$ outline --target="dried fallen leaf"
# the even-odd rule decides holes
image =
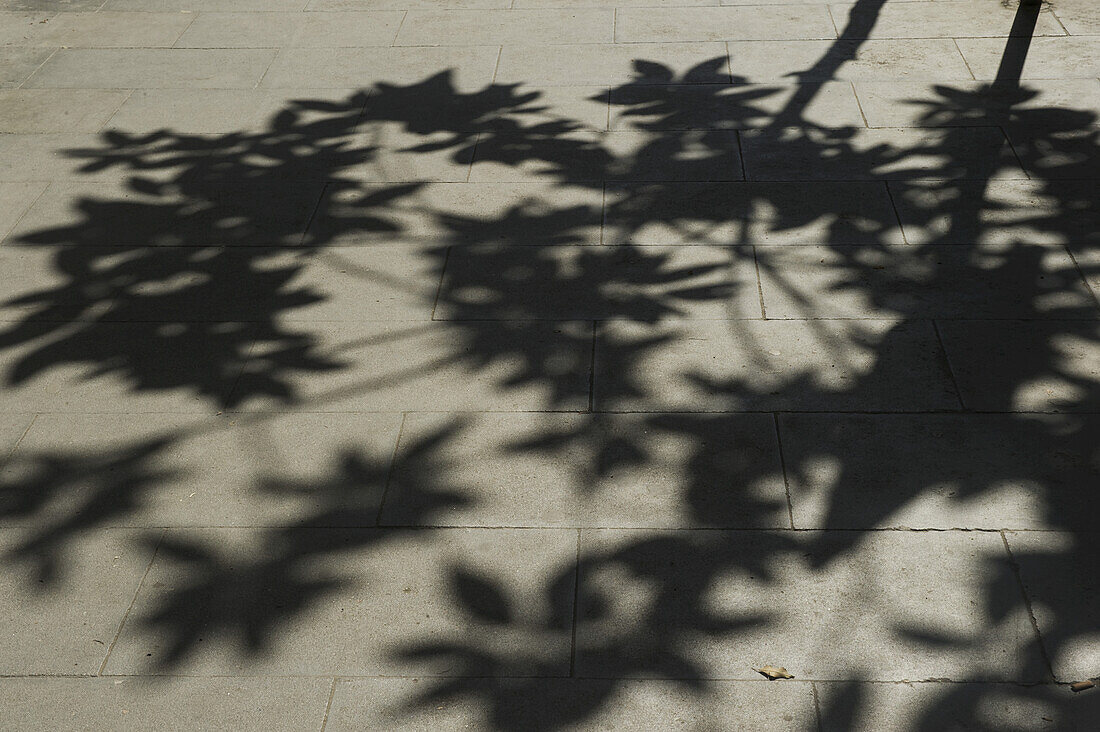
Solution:
[[[1086,680],[1073,683],[1070,685],[1070,689],[1074,692],[1080,692],[1097,686],[1093,680]]]
[[[795,678],[783,667],[767,665],[762,667],[752,669],[770,680],[785,679],[790,679]]]

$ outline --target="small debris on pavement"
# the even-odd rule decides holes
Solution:
[[[752,669],[770,680],[785,679],[790,679],[795,678],[783,667],[767,665],[762,667]]]
[[[1090,689],[1096,686],[1095,680],[1085,680],[1070,684],[1070,689],[1075,693]]]

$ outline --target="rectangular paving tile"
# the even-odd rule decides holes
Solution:
[[[134,11],[149,12],[153,11],[168,12],[219,11],[257,11],[270,12],[274,11],[295,12],[303,10],[303,0],[107,0],[103,5],[103,10]]]
[[[788,41],[730,41],[729,46],[731,72],[735,79],[758,82],[777,80],[790,81],[793,76],[804,82],[836,80],[930,80],[941,82],[952,80],[969,80],[974,79],[951,39],[899,39],[856,42],[835,42],[820,40]],[[828,57],[829,63],[818,63]]]
[[[960,36],[1002,38],[1010,35],[1016,11],[1015,7],[1008,5],[977,6],[972,3],[940,0],[934,4],[927,2],[886,3],[872,9],[849,3],[830,5],[830,10],[838,28],[842,29],[851,22],[858,28],[867,28],[866,38],[951,38]],[[1048,7],[1038,14],[1032,36],[1066,35]]]
[[[609,247],[587,246],[548,246],[535,248],[487,245],[475,247],[456,246],[448,253],[446,270],[434,316],[438,320],[544,320],[625,318],[648,323],[664,317],[728,318],[731,310],[741,313],[760,308],[752,251],[731,252],[720,247],[696,246]]]
[[[275,55],[275,51],[266,49],[228,50],[155,49],[60,49],[26,83],[27,88],[252,88],[258,83]]]
[[[578,322],[566,323],[428,323],[412,321],[327,324],[325,328],[308,331],[310,360],[299,368],[283,369],[279,364],[289,357],[294,364],[301,349],[291,346],[291,353],[283,353],[280,343],[255,348],[234,393],[245,410],[278,408],[287,404],[307,405],[314,411],[474,410],[478,411],[569,410],[586,409],[589,399],[591,324]],[[277,390],[268,385],[272,373],[279,378]]]
[[[109,47],[138,48],[170,47],[188,27],[194,18],[189,14],[148,12],[142,13],[106,12],[80,12],[60,13],[47,22],[36,24],[24,40],[19,41],[16,45],[26,45],[74,48]]]
[[[129,189],[119,178],[133,171],[115,168],[104,171],[107,182],[74,179],[52,184],[10,233],[11,241],[58,246],[77,244],[88,246],[151,246],[216,247],[223,246],[262,247],[299,244],[325,187],[323,182],[306,180],[282,184],[269,182],[248,184],[246,178],[223,187],[214,182],[203,183],[204,160],[198,159],[190,166],[169,167],[157,172],[163,178],[188,178],[195,181],[188,194],[175,197],[147,195]],[[161,261],[170,261],[170,255],[159,255]],[[0,149],[0,166],[4,158]]]
[[[423,46],[582,43],[611,43],[614,20],[613,10],[587,8],[575,10],[566,9],[514,10],[505,11],[483,10],[409,10],[395,41],[396,46]]]
[[[752,182],[735,183],[670,183],[642,186],[608,185],[605,243],[664,244],[812,244],[827,241],[843,244],[877,244],[889,237],[897,236],[897,219],[886,187],[880,182]]]
[[[161,412],[204,413],[223,405],[242,368],[247,343],[235,338],[225,339],[215,350],[209,333],[227,328],[162,328],[154,324],[113,323],[98,321],[75,321],[68,325],[55,321],[52,325],[10,324],[5,328],[7,347],[0,355],[0,374],[5,387],[0,393],[0,412],[143,413]],[[200,340],[205,351],[201,360],[195,360]],[[64,302],[64,290],[58,297]]]
[[[866,129],[834,136],[829,133],[795,128],[744,131],[741,136],[746,175],[751,180],[867,180],[1027,178],[1002,131],[999,127],[969,127],[937,130],[912,128]]]
[[[639,7],[657,7],[652,5],[653,0],[513,0],[513,8],[586,8],[599,7],[614,8]],[[718,6],[719,0],[670,0],[659,7]]]
[[[1002,90],[981,82],[953,82],[946,86],[928,82],[874,81],[855,82],[855,88],[863,111],[870,127],[939,126],[979,126],[1016,120],[1061,118],[1070,127],[1078,127],[1088,114],[1095,115],[1100,123],[1100,80],[1092,79],[1030,80],[1026,85],[1028,98],[1022,100],[1019,92],[1007,88]]]
[[[1096,195],[1096,183],[1088,181],[1011,180],[1007,181],[973,182],[889,183],[908,244],[918,245],[941,244],[1010,247],[1032,244],[1051,245],[1100,243],[1100,203]]]
[[[20,89],[16,90],[0,90],[0,133],[92,133],[97,132],[128,97],[128,92],[112,90],[44,89]]]
[[[19,87],[57,50],[50,48],[8,48],[0,47],[0,89]]]
[[[6,459],[24,436],[37,415],[31,414],[15,414],[5,415],[0,420],[0,455]]]
[[[415,9],[428,10],[451,9],[506,9],[511,7],[512,0],[309,0],[306,10],[315,11],[335,11],[371,9],[397,9],[402,10]]]
[[[382,515],[382,525],[574,526],[727,527],[788,527],[788,510],[774,425],[770,415],[616,415],[510,414],[478,415],[419,414],[407,416]]]
[[[1029,177],[1044,180],[1089,180],[1100,189],[1100,127],[1085,124],[1097,121],[1095,113],[1082,111],[1076,114],[1051,113],[1046,120],[1036,118],[1033,123],[1028,122],[1026,114],[1021,116],[1022,122],[1006,124],[1005,130]]]
[[[521,684],[480,680],[467,682],[458,690],[448,684],[423,680],[377,678],[338,680],[326,729],[336,731],[369,728],[397,730],[416,730],[440,726],[448,728],[489,728],[500,723],[528,727],[551,723],[563,730],[587,729],[672,728],[689,718],[703,728],[730,726],[750,732],[774,729],[779,722],[797,730],[815,726],[813,700],[810,684],[770,684],[765,681],[707,681],[702,687],[688,691],[679,682],[657,680],[608,682],[594,679],[544,679]]]
[[[1083,412],[1096,411],[1100,402],[1100,328],[1091,322],[1046,321],[947,321],[940,324],[940,332],[966,408],[981,411],[1009,412],[1022,411]]]
[[[448,244],[478,244],[493,243],[517,246],[537,246],[549,244],[596,244],[600,243],[603,185],[565,186],[549,180],[544,182],[484,183],[412,183],[389,186],[366,184],[356,188],[328,188],[309,227],[305,243],[344,246],[380,244],[426,247],[433,252]]]
[[[1100,9],[1089,0],[1062,0],[1053,11],[1059,20],[1071,35],[1100,35]]]
[[[116,166],[93,170],[83,170],[89,161],[80,151],[98,150],[107,151],[112,147],[95,133],[48,133],[32,134],[13,133],[0,135],[0,181],[32,181],[66,179],[79,179],[83,177],[118,180],[122,175]]]
[[[678,83],[728,83],[730,79],[726,48],[723,43],[596,44],[541,46],[503,46],[495,79],[499,83],[519,83],[539,85],[555,85],[645,83],[659,84]]]
[[[321,727],[331,688],[331,679],[263,678],[259,679],[231,678],[204,679],[175,677],[154,679],[126,678],[9,678],[0,680],[0,702],[6,710],[7,723],[21,729],[45,729],[72,731],[96,728],[134,729],[175,727],[208,728],[230,725],[239,729],[257,726],[270,730],[296,730]]]
[[[33,40],[41,30],[40,26],[49,22],[57,13],[49,10],[35,10],[30,8],[23,10],[10,10],[5,8],[5,4],[0,3],[0,47],[22,46],[33,45]]]
[[[106,673],[138,673],[162,668],[197,674],[359,675],[562,676],[568,673],[576,532],[569,530],[430,530],[414,531],[301,529],[292,531],[220,530],[169,531],[109,660]]]
[[[1030,686],[997,684],[934,682],[907,684],[891,684],[851,682],[831,682],[815,684],[821,711],[821,729],[825,732],[860,730],[887,732],[905,732],[921,725],[947,729],[956,726],[984,729],[1041,728],[1087,730],[1100,712],[1100,698],[1070,695],[1065,688],[1051,684]]]
[[[282,50],[264,77],[262,86],[266,88],[318,88],[351,87],[364,88],[379,82],[394,84],[414,84],[445,70],[451,70],[456,87],[463,90],[479,89],[491,83],[499,52],[499,46],[468,46],[456,48],[336,48],[315,49],[291,48]]]
[[[40,414],[0,473],[0,482],[19,510],[4,511],[0,518],[3,525],[20,526],[43,537],[64,536],[69,527],[246,526],[314,525],[325,526],[374,526],[401,420],[401,414],[291,414],[272,415],[256,420],[175,415],[98,415]]]
[[[825,4],[707,8],[623,8],[617,14],[615,40],[620,43],[752,40],[834,39],[836,32]]]
[[[160,90],[135,90],[110,119],[108,127],[133,132],[148,132],[166,130],[181,134],[220,134],[265,131],[277,136],[274,124],[275,117],[284,112],[301,125],[309,120],[341,122],[357,117],[366,101],[366,93],[359,90],[350,89],[264,90],[190,89]],[[350,121],[346,128],[348,135],[355,129]]]
[[[653,327],[613,320],[602,326],[597,340],[595,374],[595,409],[617,411],[696,411],[709,412],[771,410],[884,411],[953,410],[959,407],[932,325],[927,322],[899,323],[888,321],[669,321]]]
[[[1092,678],[1100,650],[1097,640],[1095,623],[1090,608],[1094,607],[1100,590],[1092,569],[1097,559],[1094,526],[1085,524],[1080,533],[1064,532],[1006,532],[1006,539],[1020,571],[1020,575],[1057,681],[1068,683]],[[1058,506],[1058,518],[1078,523],[1072,517],[1079,509],[1071,498]]]
[[[98,10],[104,4],[102,0],[0,0],[0,10],[11,11],[59,12],[89,12]]]
[[[1067,518],[1060,508],[1077,503],[1083,511],[1093,499],[1082,496],[1078,486],[1090,485],[1100,478],[1100,468],[1090,463],[1097,420],[1087,417],[1075,430],[1048,416],[970,415],[837,415],[785,414],[778,418],[796,527],[838,529],[902,528],[925,529],[1052,529],[1063,525]]]
[[[936,246],[916,252],[903,248],[875,249],[840,247],[756,247],[764,308],[768,318],[852,318],[871,317],[1000,318],[1099,318],[1100,308],[1083,283],[1075,263],[1063,249],[1043,247],[1006,247],[977,250],[967,247]]]
[[[408,131],[404,124],[398,122],[366,123],[358,136],[347,141],[348,147],[360,151],[356,164],[348,166],[340,171],[342,177],[367,182],[464,182],[471,178],[471,165],[475,154],[474,139],[464,140],[447,131],[422,133]]]
[[[1090,79],[1100,77],[1100,55],[1096,51],[1099,40],[1094,36],[1037,37],[1030,43],[1022,75],[1023,79]],[[975,77],[982,80],[991,80],[995,78],[1003,53],[1005,44],[1004,40],[984,38],[959,38],[957,44]]]
[[[131,603],[152,556],[159,532],[101,531],[85,533],[61,549],[46,538],[15,529],[0,530],[5,561],[0,573],[0,674],[15,675],[97,674],[101,665]]]
[[[316,322],[382,320],[390,319],[401,320],[431,319],[439,288],[445,253],[442,249],[429,253],[419,252],[408,247],[373,246],[369,247],[343,247],[319,252],[303,261],[300,273],[287,287],[307,294],[310,301],[283,311],[280,316],[289,321]],[[292,250],[277,254],[265,267],[293,266],[293,262],[301,260],[300,256]]]
[[[73,271],[66,271],[67,259],[76,253],[65,248],[5,245],[0,247],[0,267],[6,276],[0,281],[0,320],[9,321],[53,320],[58,322],[87,320],[102,315],[102,308],[95,314],[81,309],[76,303],[83,299],[73,290],[66,290],[72,286]],[[97,293],[98,297],[88,298],[87,302],[97,302],[103,306],[109,305],[114,293]],[[89,254],[89,262],[97,257],[109,257],[110,253]],[[10,188],[16,184],[5,184]]]
[[[1071,244],[1068,249],[1080,269],[1084,279],[1100,303],[1100,247],[1082,241],[1075,244]]]
[[[582,531],[576,646],[577,675],[618,678],[645,677],[753,679],[759,663],[781,664],[797,678],[834,679],[918,680],[934,677],[956,680],[1043,680],[1034,634],[1000,536],[995,533],[953,532],[789,533],[706,531],[683,532],[587,531]]]
[[[26,211],[45,190],[48,184],[42,181],[20,181],[16,182],[0,182],[0,242],[4,239],[5,235],[13,228]]]
[[[743,179],[737,134],[731,131],[715,131],[695,135],[690,131],[680,135],[660,134],[637,130],[618,130],[605,133],[579,131],[566,135],[505,133],[498,135],[483,135],[479,138],[470,174],[471,182],[515,180],[614,181],[688,180],[693,181],[722,181]]]
[[[175,45],[184,48],[353,47],[391,46],[404,15],[401,11],[380,11],[376,12],[289,13],[265,13],[253,12],[241,13],[201,12]]]
[[[841,126],[862,127],[864,122],[850,82],[828,82],[820,84],[790,85],[666,85],[626,86],[613,90],[611,97],[611,129],[676,130],[699,129],[749,129],[776,123],[785,124],[805,123],[837,127]]]

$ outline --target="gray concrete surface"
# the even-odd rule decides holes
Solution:
[[[1097,563],[1100,466],[1100,16],[1091,0],[1052,0],[1033,10],[1007,0],[253,0],[0,0],[0,729],[301,729],[1086,730],[1100,729],[1100,690],[1071,693],[1068,683],[1100,675]],[[768,682],[754,668],[784,665],[795,678]]]

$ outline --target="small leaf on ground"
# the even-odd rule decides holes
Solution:
[[[783,667],[767,665],[762,667],[752,669],[770,680],[785,679],[790,679],[795,678]]]

